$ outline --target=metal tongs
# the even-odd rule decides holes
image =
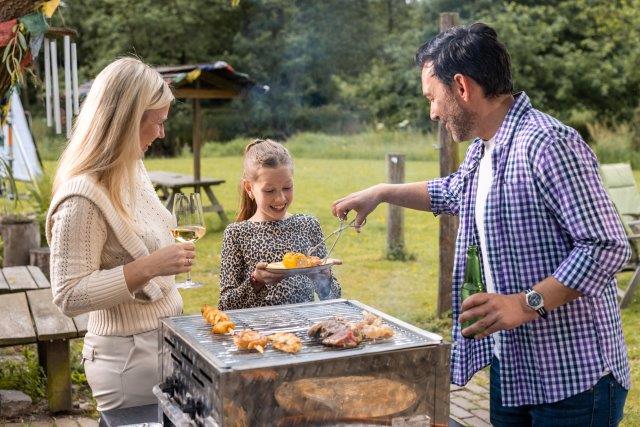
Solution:
[[[355,224],[356,218],[348,222],[347,223],[346,218],[338,218],[340,222],[338,229],[328,235],[318,244],[308,249],[306,255],[310,256],[329,240],[332,236],[337,235],[333,243],[330,248],[327,252],[326,256],[322,260],[322,264],[327,263],[326,262],[337,243],[341,236],[344,230],[351,227],[356,228]],[[363,227],[366,223],[366,217],[363,222],[357,227]]]

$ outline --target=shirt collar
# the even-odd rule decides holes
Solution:
[[[502,123],[493,138],[497,147],[509,142],[522,115],[527,111],[532,108],[532,106],[529,98],[524,91],[513,94],[515,100],[509,109]],[[483,142],[481,138],[475,138],[473,144],[482,144]]]

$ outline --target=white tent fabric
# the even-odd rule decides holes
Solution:
[[[12,126],[13,136],[12,140],[13,144],[12,150],[8,146],[9,128],[6,123],[3,127],[3,145],[0,150],[0,154],[7,163],[12,151],[13,160],[12,167],[15,180],[32,181],[42,175],[42,168],[38,157],[37,150],[33,139],[30,130],[18,92],[14,90],[12,95],[9,115]]]

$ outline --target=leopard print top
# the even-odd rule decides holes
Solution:
[[[334,276],[315,275],[314,279],[305,275],[296,275],[284,278],[280,283],[264,285],[258,292],[254,291],[249,281],[251,273],[258,262],[274,262],[281,261],[284,254],[289,251],[304,252],[324,239],[318,219],[307,215],[295,214],[282,220],[263,222],[243,221],[229,224],[224,232],[221,256],[221,284],[219,309],[224,310],[295,303],[314,302],[314,292],[322,299],[332,299],[341,297],[341,288]],[[326,254],[326,247],[322,244],[316,255],[323,258]]]

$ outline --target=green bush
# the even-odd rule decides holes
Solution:
[[[633,169],[640,169],[640,153],[634,147],[634,132],[631,125],[624,123],[608,127],[602,124],[597,123],[595,124],[587,125],[590,137],[593,141],[592,146],[597,156],[600,163],[616,163],[621,162],[630,163]]]
[[[20,390],[27,394],[35,401],[45,396],[46,381],[44,375],[38,363],[37,353],[32,346],[23,346],[20,353],[25,357],[27,364],[12,361],[8,361],[0,365],[0,389],[13,389]]]

